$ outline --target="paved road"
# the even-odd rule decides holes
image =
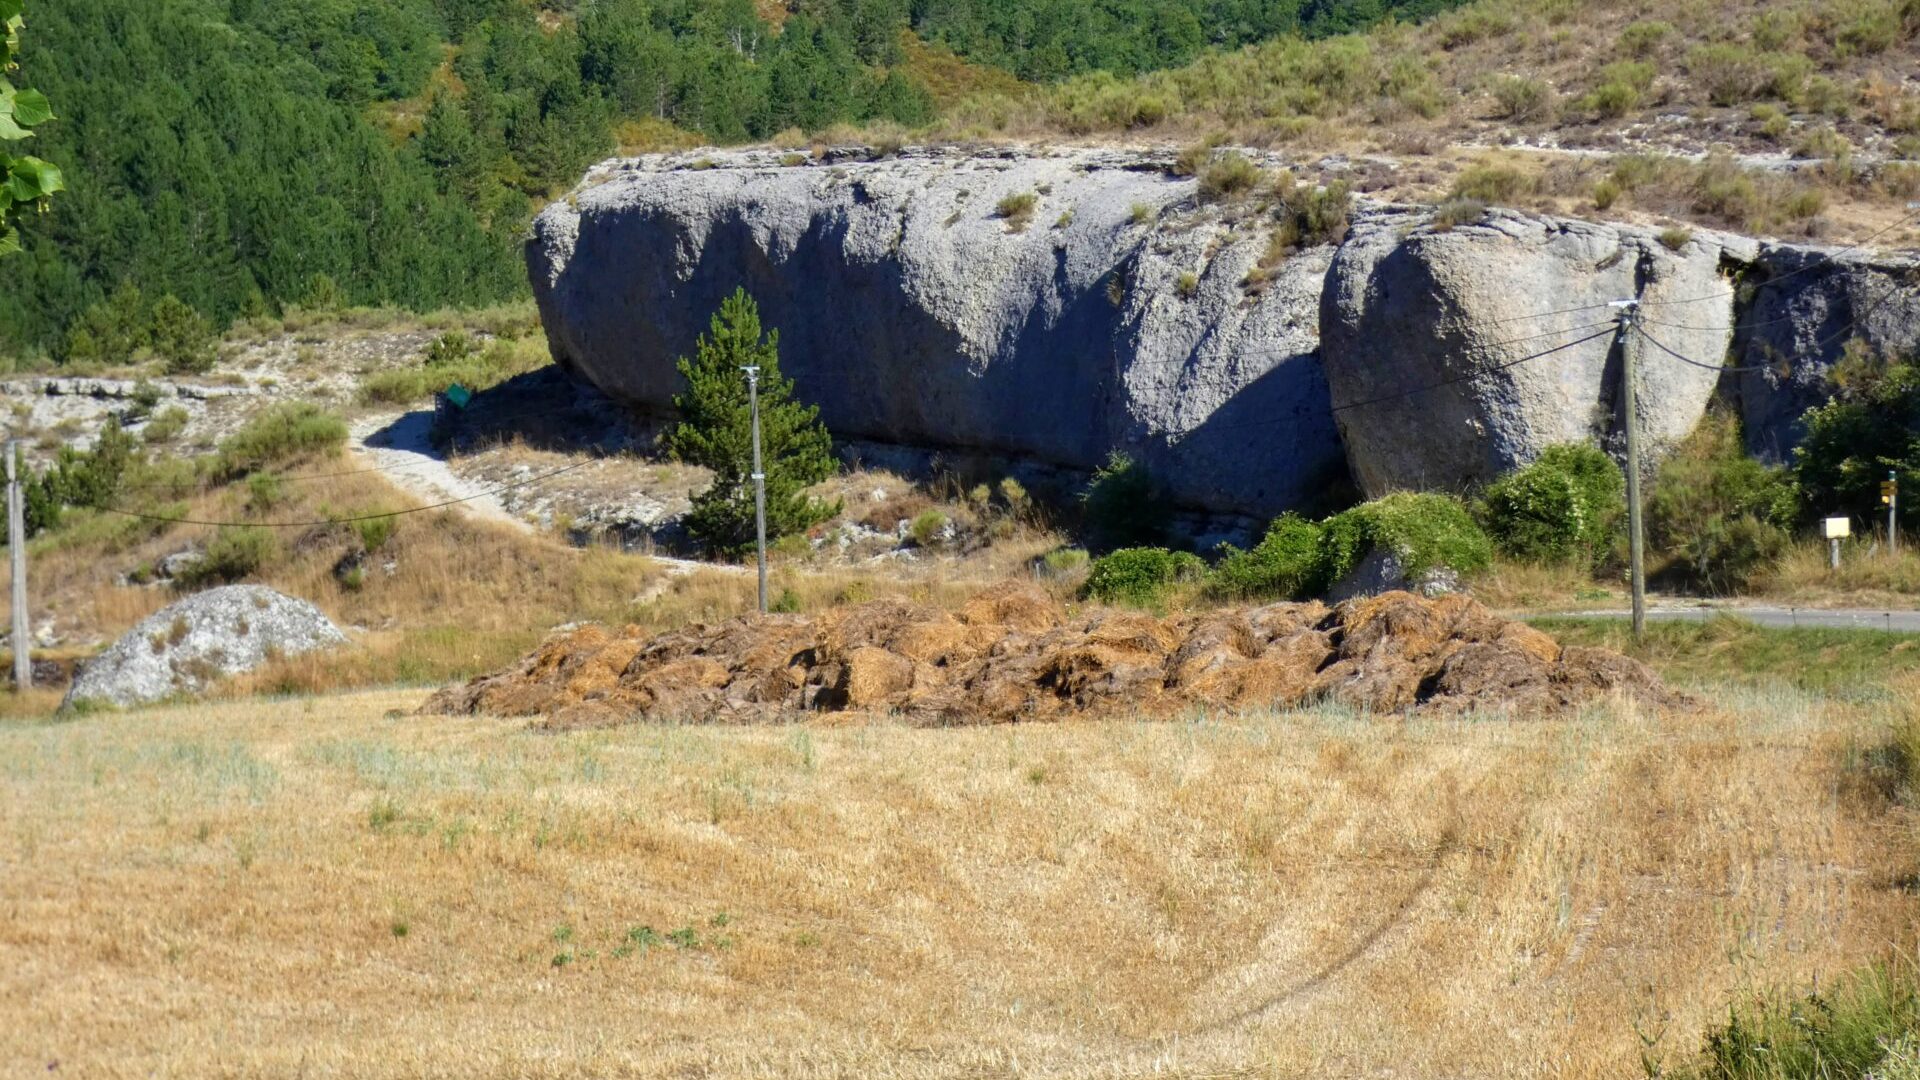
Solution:
[[[1648,621],[1703,621],[1719,615],[1738,617],[1766,627],[1811,627],[1878,630],[1920,634],[1920,610],[1864,609],[1822,609],[1748,605],[1690,605],[1682,607],[1648,608]],[[1629,618],[1630,611],[1607,609],[1553,613],[1557,617],[1598,618]]]

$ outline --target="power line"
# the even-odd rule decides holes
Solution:
[[[1613,326],[1612,320],[1542,332],[1496,342],[1476,344],[1471,347],[1476,350],[1486,350],[1524,343],[1570,333],[1576,333],[1603,326]],[[1138,361],[1128,364],[1125,370],[1130,371],[1145,367],[1154,367],[1173,364],[1191,364],[1200,358],[1191,355],[1158,360]],[[1228,355],[1228,359],[1246,356],[1279,355],[1296,355],[1300,350],[1277,348],[1234,350]]]
[[[507,491],[527,486],[584,468],[601,460],[596,457],[526,479],[510,483],[471,495],[428,505],[412,507],[401,510],[317,521],[284,522],[215,521],[170,517],[144,513],[111,506],[97,508],[105,512],[159,523],[220,527],[305,528],[346,524],[388,518],[440,509],[497,495]]]
[[[1339,412],[1422,393],[1471,380],[1489,374],[1501,371],[1602,338],[1611,336],[1614,332],[1611,324],[1607,324],[1607,328],[1597,333],[1512,360],[1472,371],[1459,376],[1387,395],[1332,406],[1330,411]]]
[[[1464,382],[1501,371],[1615,334],[1614,326],[1610,321],[1597,333],[1512,360],[1481,368],[1444,380],[1373,398],[1331,406],[1329,411],[1334,413],[1427,392]],[[1295,422],[1294,417],[1277,417],[1264,420],[1213,429],[1208,433],[1234,431]],[[1201,429],[1195,429],[1178,435],[1174,441],[1183,441]]]
[[[1685,356],[1666,345],[1646,332],[1635,320],[1634,329],[1643,339],[1670,357],[1683,363],[1702,369],[1726,373],[1779,370],[1784,366],[1784,361],[1780,364],[1728,365],[1719,365],[1702,362]]]

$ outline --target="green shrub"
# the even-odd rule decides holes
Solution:
[[[1886,516],[1879,499],[1879,485],[1893,471],[1903,487],[1899,506],[1903,528],[1920,527],[1920,364],[1909,362],[1886,363],[1854,348],[1834,372],[1838,390],[1830,401],[1807,411],[1801,421],[1807,433],[1794,454],[1792,470],[1809,517],[1846,514],[1870,520]]]
[[[252,526],[222,526],[206,547],[202,559],[185,569],[175,580],[179,587],[190,590],[210,585],[232,583],[249,577],[278,556],[279,544],[270,530]]]
[[[248,498],[248,509],[254,512],[262,512],[270,510],[282,500],[283,489],[278,476],[270,472],[261,471],[249,476],[247,480]]]
[[[1104,467],[1097,471],[1081,499],[1087,531],[1097,550],[1154,545],[1165,540],[1172,513],[1171,502],[1164,488],[1145,467],[1121,452],[1115,450]]]
[[[398,518],[392,515],[372,516],[353,523],[356,534],[365,553],[371,555],[381,551],[390,541],[397,530]]]
[[[1230,151],[1206,163],[1199,175],[1198,190],[1203,201],[1216,202],[1242,196],[1251,191],[1259,184],[1261,173],[1257,166],[1238,151]]]
[[[1445,568],[1464,574],[1481,571],[1491,564],[1493,545],[1460,499],[1444,493],[1394,493],[1335,515],[1323,522],[1318,576],[1329,588],[1351,573],[1371,550],[1385,549],[1398,559],[1406,578],[1411,582],[1430,572]]]
[[[1176,278],[1174,284],[1175,291],[1181,298],[1190,298],[1197,293],[1199,285],[1199,278],[1194,272],[1186,271],[1180,273]]]
[[[146,348],[149,342],[150,326],[147,302],[139,289],[130,282],[122,282],[105,300],[92,304],[70,324],[59,352],[60,357],[64,362],[76,364],[102,364],[125,363],[139,350]]]
[[[1669,250],[1676,252],[1680,251],[1694,238],[1691,229],[1679,226],[1664,228],[1658,236],[1660,243]]]
[[[64,510],[69,507],[99,508],[113,505],[125,484],[127,474],[142,462],[133,439],[123,430],[117,418],[109,417],[93,447],[84,453],[67,446],[60,449],[53,463],[37,476],[30,475],[23,481],[23,505],[25,532],[30,537],[59,526]]]
[[[1258,267],[1269,271],[1295,248],[1340,242],[1345,236],[1349,227],[1352,200],[1350,187],[1345,181],[1336,181],[1323,188],[1297,185],[1291,173],[1282,173],[1274,185],[1276,227]]]
[[[1551,87],[1542,80],[1530,77],[1506,75],[1495,78],[1491,90],[1502,117],[1518,122],[1542,121],[1551,119],[1554,111],[1554,94]]]
[[[948,515],[937,509],[928,509],[915,516],[909,526],[909,535],[918,547],[930,547],[939,542],[942,530],[949,524]]]
[[[150,315],[149,345],[171,375],[204,374],[212,369],[217,359],[216,344],[217,338],[211,323],[204,315],[173,296],[167,294],[153,305]]]
[[[1487,215],[1487,205],[1480,200],[1467,198],[1455,198],[1442,203],[1435,211],[1432,221],[1432,226],[1435,231],[1445,232],[1459,226],[1480,223]]]
[[[218,452],[219,471],[230,477],[245,474],[301,455],[331,452],[343,446],[348,434],[345,422],[337,415],[308,402],[278,404],[257,415],[237,432],[221,442]]]
[[[1291,512],[1273,520],[1261,542],[1245,552],[1227,545],[1223,550],[1224,556],[1214,569],[1210,582],[1210,591],[1222,596],[1243,599],[1261,598],[1298,599],[1322,590],[1326,584],[1322,579],[1321,551],[1322,527]]]
[[[1653,482],[1646,506],[1646,530],[1649,547],[1669,561],[1659,576],[1718,594],[1742,587],[1786,548],[1797,507],[1795,491],[1785,469],[1766,466],[1743,452],[1736,418],[1710,413],[1662,464]]]
[[[1920,1030],[1920,989],[1910,962],[1871,967],[1804,996],[1775,993],[1758,994],[1729,1007],[1726,1023],[1708,1030],[1699,1053],[1691,1060],[1657,1074],[1679,1080],[1790,1080],[1818,1078],[1873,1080],[1907,1080],[1920,1075],[1920,1046],[1916,1046],[1915,1032]]]
[[[1153,547],[1118,549],[1094,562],[1084,587],[1086,595],[1101,602],[1148,606],[1158,603],[1173,585],[1201,580],[1207,571],[1204,562],[1192,554]]]
[[[996,205],[996,216],[1007,221],[1009,231],[1018,232],[1023,231],[1032,220],[1038,201],[1038,195],[1032,191],[1005,196]]]
[[[1533,180],[1512,167],[1488,164],[1476,164],[1463,172],[1454,183],[1452,198],[1491,204],[1509,203],[1517,197],[1532,190]]]
[[[1599,73],[1599,80],[1593,89],[1579,102],[1585,109],[1604,117],[1620,117],[1637,107],[1651,88],[1655,75],[1653,64],[1637,61],[1618,61],[1604,66]]]
[[[150,444],[158,444],[170,442],[181,434],[189,420],[189,415],[185,409],[179,406],[170,406],[160,412],[147,422],[141,433],[143,440]]]
[[[1519,558],[1547,562],[1581,560],[1591,563],[1608,549],[1624,509],[1624,478],[1617,464],[1597,447],[1585,444],[1565,444],[1547,447],[1535,461],[1497,480],[1486,488],[1482,500],[1482,517],[1495,544],[1503,553]]]
[[[1665,42],[1675,35],[1675,29],[1669,22],[1657,21],[1636,21],[1622,31],[1618,40],[1618,50],[1622,55],[1633,58],[1643,58],[1653,53]]]
[[[1705,91],[1712,104],[1723,106],[1739,105],[1752,101],[1768,90],[1772,82],[1773,72],[1769,59],[1745,45],[1730,43],[1713,43],[1697,46],[1687,53],[1686,68],[1693,81]]]
[[[1041,559],[1041,564],[1050,576],[1065,576],[1088,566],[1090,561],[1088,552],[1081,548],[1060,548],[1047,552]]]

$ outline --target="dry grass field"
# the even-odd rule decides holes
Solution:
[[[421,691],[224,703],[0,725],[0,1074],[123,1076],[1219,1077],[1230,1076],[1616,1077],[1640,1073],[1640,1054],[1684,1055],[1740,988],[1821,981],[1913,942],[1911,822],[1870,765],[1898,700],[1728,688],[1709,711],[1653,717],[1616,703],[1558,721],[1364,719],[1328,709],[1188,721],[916,730],[898,726],[625,729],[549,736],[510,721],[410,717]]]

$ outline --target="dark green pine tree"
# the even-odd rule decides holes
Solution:
[[[794,383],[779,374],[777,329],[763,338],[757,304],[742,288],[724,302],[697,344],[696,357],[679,359],[677,366],[688,388],[673,400],[682,420],[667,436],[666,447],[679,459],[712,469],[713,485],[693,499],[688,532],[715,551],[732,555],[751,549],[755,540],[754,499],[749,391],[743,367],[757,364],[769,538],[803,531],[839,512],[839,505],[807,496],[803,490],[830,477],[836,470],[829,432],[818,420],[818,408],[793,400]]]

